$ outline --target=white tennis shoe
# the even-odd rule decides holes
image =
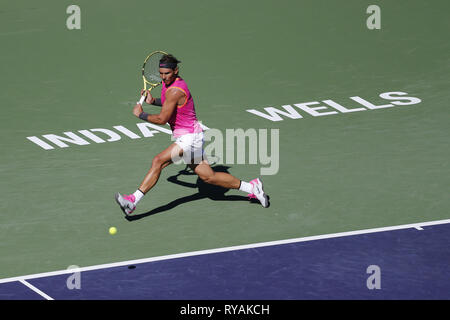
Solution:
[[[264,192],[263,187],[262,181],[258,178],[251,180],[250,182],[253,186],[253,190],[251,195],[252,195],[258,199],[263,207],[266,208],[269,206],[269,203],[267,194]],[[250,194],[249,197],[251,197]]]
[[[123,197],[120,193],[116,193],[115,195],[115,199],[116,201],[119,205],[122,210],[126,215],[130,215],[135,209],[136,208],[134,195],[123,195]]]

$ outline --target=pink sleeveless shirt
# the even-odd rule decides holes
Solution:
[[[184,92],[186,96],[186,99],[183,105],[177,107],[174,111],[168,122],[172,130],[173,136],[176,138],[185,134],[192,133],[197,133],[202,132],[202,129],[198,122],[196,115],[195,109],[194,102],[186,83],[184,80],[178,77],[170,86],[166,87],[165,83],[162,84],[161,99],[162,104],[164,104],[166,91],[170,88],[176,88]]]

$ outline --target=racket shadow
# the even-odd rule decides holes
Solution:
[[[225,193],[231,189],[229,189],[209,184],[198,178],[195,184],[183,181],[178,178],[181,176],[191,176],[196,174],[186,166],[187,167],[176,174],[167,178],[169,182],[193,189],[197,188],[198,192],[194,194],[177,199],[169,203],[151,210],[145,213],[128,216],[124,217],[129,221],[135,221],[150,216],[170,210],[182,204],[207,198],[216,201],[243,201],[256,203],[253,199],[249,201],[248,197],[237,195],[226,195]],[[215,171],[218,172],[224,172],[228,173],[229,166],[218,165],[211,168]]]

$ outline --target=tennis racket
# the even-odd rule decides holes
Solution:
[[[161,58],[168,53],[161,51],[154,51],[147,56],[142,67],[142,76],[144,84],[144,91],[138,103],[142,105],[145,99],[146,95],[147,87],[149,87],[149,92],[154,88],[160,85],[162,82],[159,71],[159,63]]]

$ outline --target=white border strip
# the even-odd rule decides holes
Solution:
[[[243,245],[220,248],[203,250],[148,258],[111,263],[79,268],[77,272],[89,271],[137,264],[187,257],[208,254],[239,250],[262,247],[294,243],[341,237],[365,234],[413,228],[420,230],[423,226],[430,226],[450,223],[450,219],[444,219],[446,220],[441,220],[417,223],[394,226],[359,230],[355,231],[344,232],[321,235],[266,242]],[[74,271],[70,269],[62,270],[15,277],[0,279],[0,284],[17,281],[21,281],[28,279],[32,279],[55,276],[66,274],[74,273]]]
[[[29,283],[23,279],[20,280],[20,282],[35,292],[43,297],[47,300],[55,300],[49,296],[42,291],[37,288]]]

